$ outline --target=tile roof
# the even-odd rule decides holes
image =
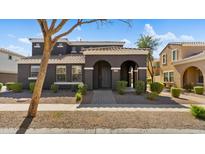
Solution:
[[[57,63],[64,64],[83,64],[85,63],[85,59],[84,55],[80,54],[71,54],[67,55],[63,55],[55,56],[51,56],[49,60],[49,64],[59,64]],[[34,64],[39,64],[41,61],[41,57],[43,56],[34,56],[30,57],[23,58],[19,61],[17,62],[20,64],[29,64],[27,63]]]
[[[4,48],[0,48],[0,52],[7,54],[13,55],[18,57],[22,57],[20,58],[24,57],[26,57],[22,55],[9,50]]]
[[[105,47],[91,48],[87,48],[83,49],[83,54],[86,55],[147,55],[149,51],[149,49],[144,49],[146,48],[141,49],[137,48],[130,48],[118,47],[115,46],[111,47]]]
[[[171,42],[167,44],[174,45],[205,45],[205,42]]]

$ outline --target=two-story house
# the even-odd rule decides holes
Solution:
[[[200,85],[205,86],[204,75],[205,77],[205,42],[174,42],[167,44],[167,45],[162,51],[160,54],[160,64],[161,72],[160,70],[161,81],[163,81],[167,86],[172,85],[179,87],[184,87],[187,85]]]
[[[89,89],[96,89],[107,88],[114,89],[117,80],[124,80],[128,81],[128,86],[133,86],[136,80],[141,80],[146,81],[146,58],[148,53],[148,49],[124,48],[124,42],[114,41],[70,41],[66,39],[60,39],[56,44],[52,50],[51,57],[50,57],[45,80],[44,84],[44,88],[50,88],[50,84],[67,85],[74,84],[83,83],[87,84]],[[29,82],[35,82],[38,74],[44,45],[43,39],[31,38],[30,40],[32,43],[32,56],[25,58],[18,62],[18,81],[23,83],[24,88],[28,88]]]
[[[17,80],[17,61],[25,56],[18,54],[14,52],[4,48],[0,48],[0,81],[1,83],[12,82],[16,82]]]

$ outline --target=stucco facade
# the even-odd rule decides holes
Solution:
[[[191,83],[194,85],[201,85],[205,86],[204,80],[200,80],[200,83],[197,82],[198,78],[200,78],[198,74],[195,73],[197,72],[191,68],[196,68],[196,70],[200,70],[199,72],[203,75],[203,79],[205,76],[205,52],[204,54],[205,48],[205,44],[202,42],[176,42],[174,43],[169,43],[163,50],[160,54],[160,69],[161,67],[160,75],[161,81],[165,83],[167,86],[172,85],[179,87],[184,87],[186,83],[187,84]],[[165,75],[170,74],[172,73],[165,73],[167,72],[173,72],[173,81],[171,78],[171,81],[166,81],[166,79]],[[177,51],[178,52],[174,55],[177,57],[173,58],[173,51]],[[166,57],[166,64],[163,60],[164,57]],[[188,71],[190,73],[184,73]]]

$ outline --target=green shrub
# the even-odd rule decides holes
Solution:
[[[179,98],[181,91],[181,89],[179,88],[172,87],[171,89],[171,93],[172,97]]]
[[[59,89],[59,86],[54,84],[52,84],[50,88],[51,89],[53,93],[57,93]]]
[[[147,84],[151,84],[152,81],[151,78],[147,78]]]
[[[150,90],[153,92],[155,92],[159,94],[161,93],[164,87],[164,84],[158,82],[154,82],[150,84]]]
[[[117,91],[120,95],[124,94],[126,88],[128,83],[127,81],[117,81],[116,87]]]
[[[30,82],[29,85],[29,89],[31,93],[33,93],[35,85],[35,82]]]
[[[78,102],[82,100],[82,94],[79,92],[78,91],[75,95],[76,101]]]
[[[83,95],[85,95],[87,92],[87,85],[85,84],[79,84],[78,87],[78,92],[79,92]]]
[[[156,92],[152,92],[146,95],[146,97],[147,99],[152,100],[156,100],[158,96],[158,93]]]
[[[204,91],[204,87],[200,86],[195,86],[194,89],[194,93],[198,94],[203,95]]]
[[[15,92],[21,92],[23,88],[22,83],[14,83],[10,85],[10,90],[14,91]]]
[[[136,94],[140,95],[141,94],[145,92],[145,82],[140,80],[139,80],[135,82],[135,88]]]
[[[3,85],[3,83],[0,83],[0,91],[2,89]]]
[[[6,84],[7,90],[11,90],[11,85],[15,84],[15,82],[7,82]]]
[[[192,115],[196,117],[196,118],[205,119],[205,108],[200,106],[192,105],[191,106],[191,111]]]
[[[183,85],[185,86],[183,87],[186,91],[191,92],[193,88],[193,85],[191,84],[185,84],[187,85]]]

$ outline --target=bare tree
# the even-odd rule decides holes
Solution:
[[[35,117],[37,113],[37,110],[38,106],[42,91],[43,85],[45,78],[47,70],[48,63],[51,53],[52,50],[57,41],[63,37],[69,34],[75,29],[79,26],[96,22],[103,22],[107,20],[103,19],[91,19],[87,20],[81,19],[76,20],[76,22],[70,27],[69,27],[67,31],[61,33],[62,28],[71,20],[67,19],[63,19],[58,23],[57,24],[58,20],[57,19],[53,19],[49,25],[48,22],[46,19],[39,19],[37,20],[39,24],[43,35],[44,45],[43,53],[41,61],[40,68],[37,79],[35,85],[32,97],[29,108],[27,116],[31,117]]]

